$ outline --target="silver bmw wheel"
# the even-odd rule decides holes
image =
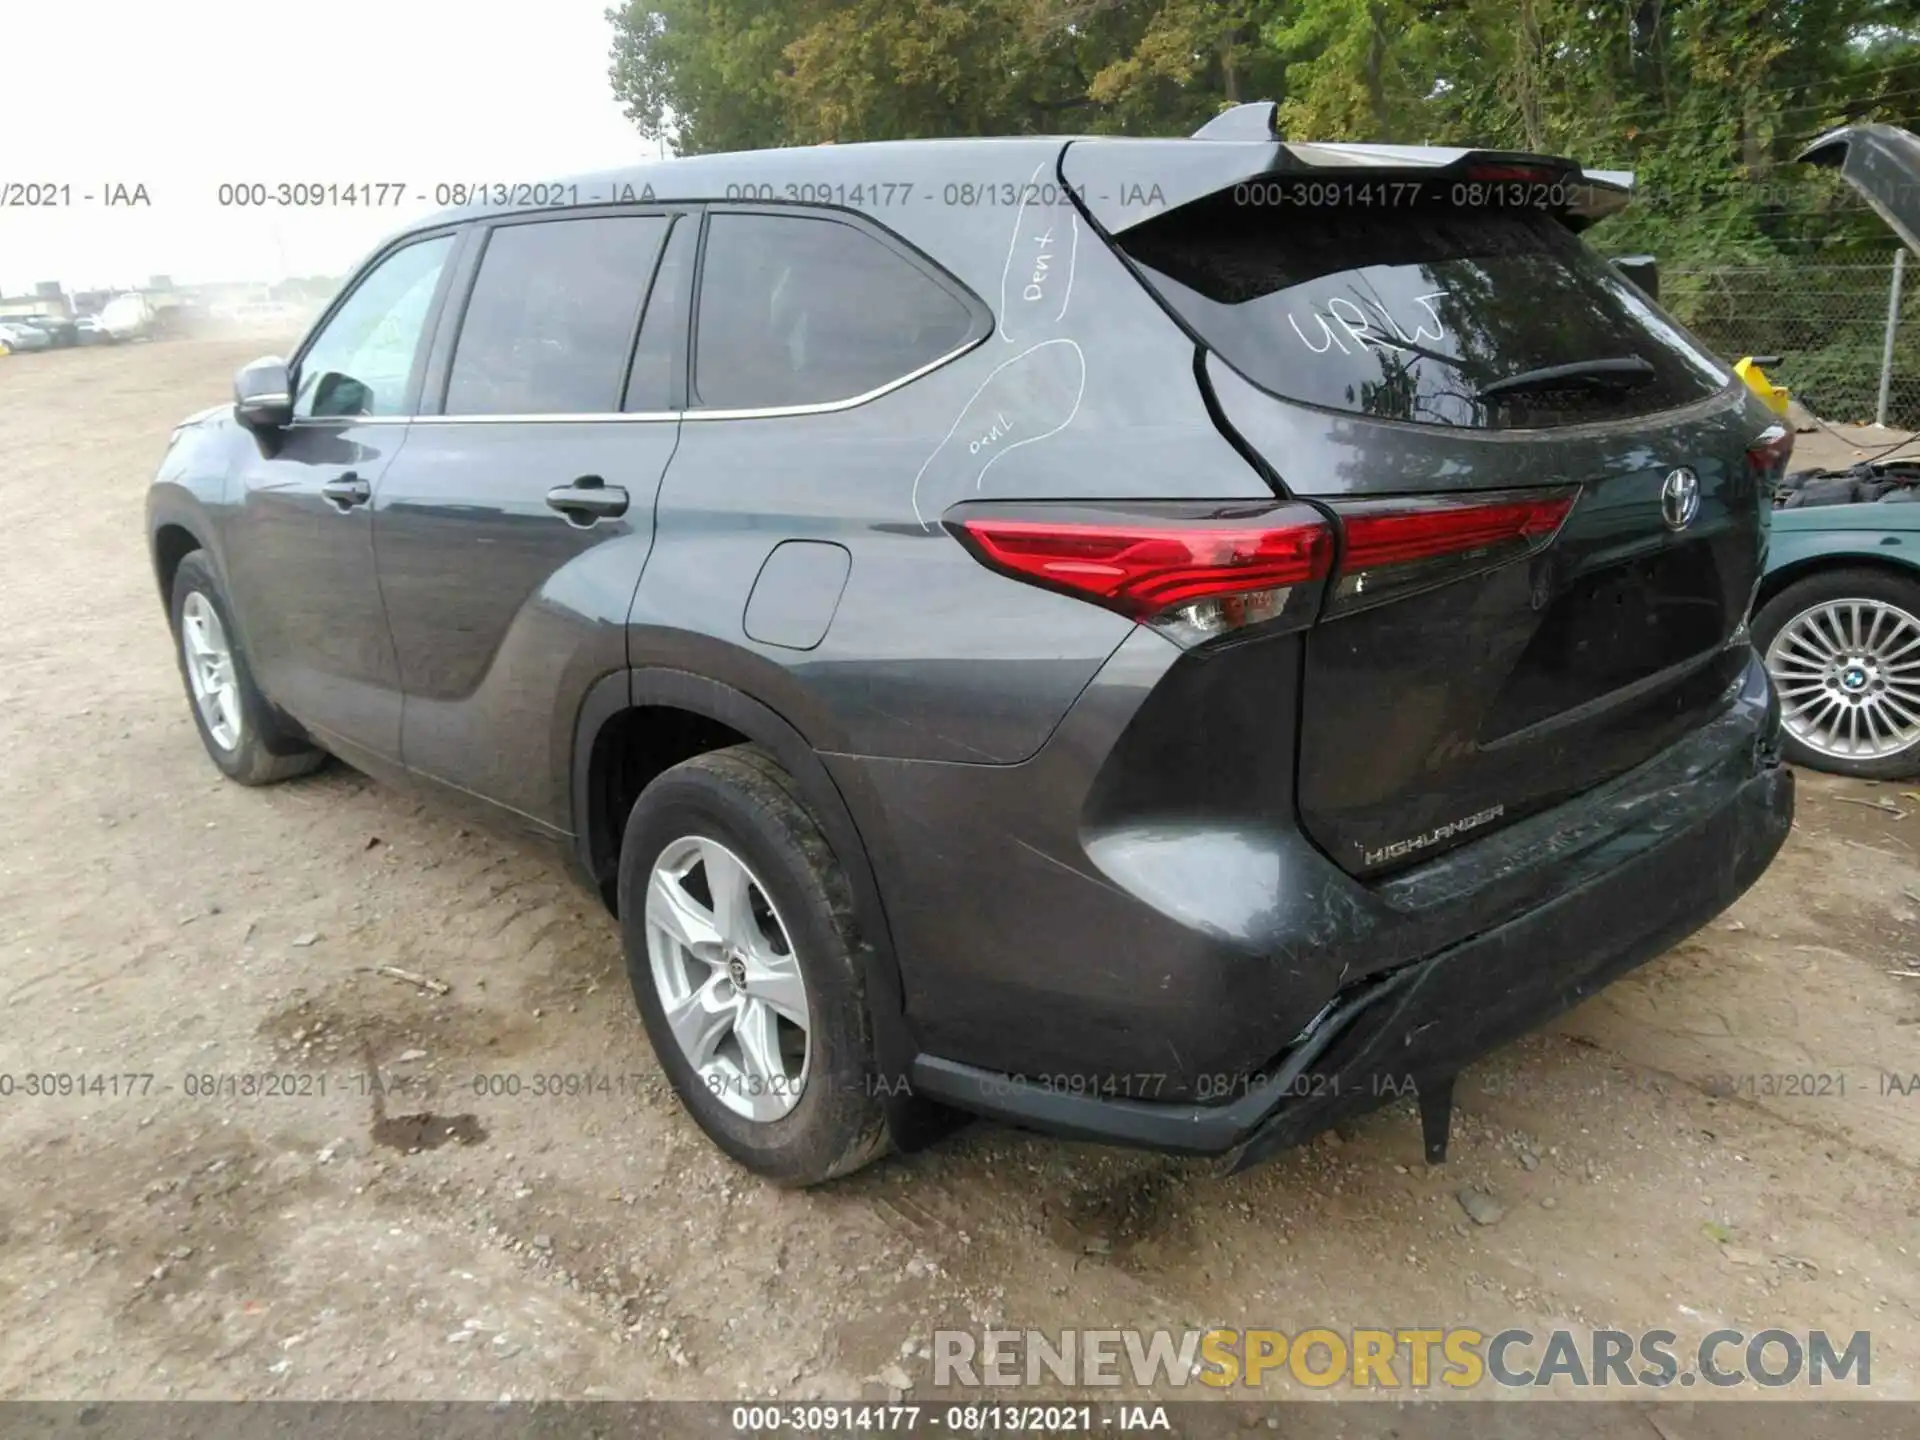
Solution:
[[[217,610],[203,593],[196,591],[187,596],[182,606],[180,641],[191,693],[210,737],[222,750],[233,751],[239,747],[243,730],[242,708],[232,650]]]
[[[761,881],[738,855],[712,839],[688,835],[666,846],[653,865],[646,891],[645,926],[649,967],[668,1026],[701,1082],[731,1111],[756,1122],[778,1120],[798,1103],[806,1081],[810,1054],[808,1007],[805,986],[789,932]]]
[[[1790,618],[1766,650],[1766,665],[1781,696],[1784,725],[1807,748],[1823,756],[1843,760],[1874,760],[1893,756],[1920,744],[1920,620],[1898,605],[1867,597],[1821,602]]]

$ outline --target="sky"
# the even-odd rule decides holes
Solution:
[[[11,7],[4,27],[9,63],[0,92],[0,293],[15,295],[57,279],[69,289],[131,287],[162,273],[181,283],[342,274],[384,235],[435,208],[436,185],[543,180],[652,159],[660,153],[622,114],[607,80],[612,33],[604,0],[543,0],[538,6],[488,8],[454,0],[329,0],[317,5],[221,0],[59,0]],[[387,185],[402,205],[253,208],[221,204],[221,185],[282,184]],[[22,187],[64,187],[63,205],[21,207]],[[144,188],[150,204],[107,205],[114,186]]]

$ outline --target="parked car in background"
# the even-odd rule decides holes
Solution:
[[[97,315],[85,315],[76,318],[75,322],[77,341],[81,346],[111,343],[113,337]]]
[[[1781,698],[1788,756],[1810,768],[1866,778],[1891,779],[1920,774],[1920,462],[1889,460],[1843,470],[1805,470],[1789,475],[1778,489],[1767,568],[1754,605],[1753,632]],[[1829,132],[1800,153],[1801,161],[1837,168],[1908,247],[1920,249],[1920,137],[1892,125],[1860,125]]]
[[[1577,1003],[1703,926],[1761,875],[1789,832],[1794,798],[1774,694],[1746,631],[1771,499],[1791,434],[1732,373],[1580,239],[1628,190],[1552,156],[1281,140],[1270,103],[1229,110],[1191,139],[1040,138],[860,144],[690,158],[579,180],[577,208],[473,207],[423,220],[373,253],[292,354],[243,368],[232,401],[177,427],[148,494],[146,535],[192,718],[211,763],[242,785],[300,775],[331,754],[547,839],[619,917],[633,997],[663,1070],[697,1124],[742,1165],[786,1183],[820,1182],[924,1137],[948,1106],[1055,1133],[1253,1163],[1353,1113],[1417,1089],[1429,1159],[1444,1158],[1454,1075],[1472,1059]],[[892,204],[926,192],[994,203]]]
[[[149,328],[150,335],[157,339],[173,339],[197,337],[210,333],[216,322],[215,310],[198,300],[176,298],[173,303],[154,307]]]
[[[11,317],[0,321],[0,344],[5,344],[10,354],[51,349],[53,344],[52,336],[45,330],[19,317]]]
[[[73,321],[65,316],[43,315],[23,317],[25,322],[47,333],[52,348],[66,348],[78,344],[78,333]]]
[[[146,338],[152,334],[155,322],[155,310],[145,297],[133,292],[114,297],[99,312],[99,323],[115,341],[127,341]]]
[[[1754,606],[1753,633],[1781,698],[1788,756],[1812,768],[1865,778],[1894,779],[1920,774],[1920,462],[1865,463],[1847,471],[1800,470],[1780,486],[1765,577]]]

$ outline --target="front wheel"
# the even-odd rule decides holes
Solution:
[[[719,1147],[748,1169],[780,1184],[805,1186],[850,1173],[886,1152],[888,1142],[850,888],[817,822],[786,772],[758,746],[741,745],[695,757],[662,773],[641,795],[627,820],[619,865],[619,907],[628,975],[640,1014],[662,1068],[690,1115]]]
[[[1753,632],[1781,700],[1788,758],[1809,768],[1868,779],[1898,779],[1920,772],[1920,582],[1888,571],[1855,566],[1818,572],[1786,587],[1755,615]]]
[[[249,786],[273,783],[310,772],[324,762],[325,754],[286,732],[252,681],[219,580],[204,550],[186,554],[175,572],[171,602],[171,618],[177,656],[199,735],[211,761],[229,778]]]

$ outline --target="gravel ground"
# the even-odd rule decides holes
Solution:
[[[1914,447],[1915,435],[1904,430],[1866,425],[1831,423],[1826,427],[1797,433],[1790,469],[1817,468],[1844,469],[1857,463],[1882,457],[1909,461],[1920,457],[1920,448]]]
[[[819,1193],[780,1193],[732,1168],[677,1109],[637,1025],[609,919],[544,858],[335,765],[308,780],[254,792],[221,781],[192,730],[140,533],[143,488],[175,419],[224,395],[230,371],[264,344],[184,341],[0,359],[0,502],[15,528],[0,574],[0,666],[10,685],[0,716],[0,997],[0,1154],[0,1398],[877,1397],[928,1382],[927,1339],[940,1327],[1515,1325],[1527,1327],[1872,1331],[1874,1395],[1920,1396],[1920,1100],[1882,1078],[1920,1070],[1916,924],[1920,903],[1920,788],[1804,777],[1796,832],[1768,877],[1728,915],[1546,1032],[1494,1055],[1462,1078],[1452,1163],[1425,1169],[1410,1105],[1397,1105],[1239,1178],[1217,1179],[1204,1164],[1055,1142],[981,1124]],[[194,1076],[294,1075],[296,1094],[205,1096]],[[31,1095],[28,1076],[152,1076],[107,1094]],[[534,1099],[536,1075],[617,1076],[606,1090]],[[374,972],[385,964],[446,981],[442,996]]]

